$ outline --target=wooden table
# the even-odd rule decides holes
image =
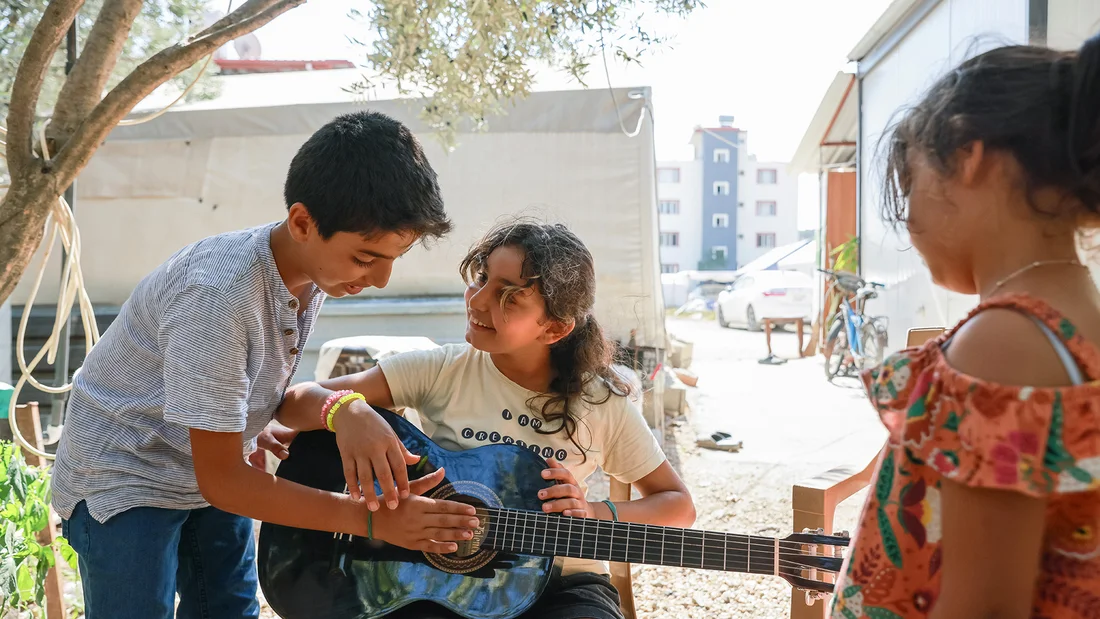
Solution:
[[[762,320],[766,336],[769,357],[773,356],[771,344],[771,335],[773,327],[790,324],[794,324],[797,332],[798,342],[798,358],[804,357],[804,348],[803,344],[804,332],[804,318],[763,318]]]

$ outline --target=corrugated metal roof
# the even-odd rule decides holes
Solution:
[[[853,161],[855,157],[855,142],[858,136],[858,99],[854,74],[842,71],[837,73],[822,99],[802,138],[788,167],[788,174],[815,173],[823,166],[833,166]]]
[[[860,60],[873,51],[877,45],[891,33],[923,0],[894,0],[849,53],[848,58],[854,61]]]

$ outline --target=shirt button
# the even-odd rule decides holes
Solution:
[[[292,308],[296,309],[297,308],[299,303],[297,299],[293,299],[289,301],[289,307]]]
[[[289,336],[294,334],[294,330],[289,328],[284,330],[284,335]]]
[[[290,355],[295,356],[299,353],[299,349],[296,347],[294,347],[289,350]]]

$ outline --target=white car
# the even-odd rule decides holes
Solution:
[[[808,324],[811,320],[812,308],[813,281],[811,277],[798,271],[782,270],[762,270],[748,273],[740,277],[729,287],[719,294],[716,304],[716,314],[719,325],[723,327],[740,326],[753,331],[760,330],[763,318],[804,318]]]

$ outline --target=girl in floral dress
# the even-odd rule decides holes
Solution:
[[[888,142],[886,208],[887,218],[904,224],[937,285],[959,293],[980,295],[980,304],[961,324],[920,348],[903,351],[863,377],[870,397],[890,432],[838,585],[831,615],[836,619],[1039,617],[1054,619],[1100,617],[1100,348],[1100,294],[1077,254],[1077,240],[1100,221],[1100,34],[1072,53],[1020,45],[995,49],[967,61],[939,80],[894,128]]]

